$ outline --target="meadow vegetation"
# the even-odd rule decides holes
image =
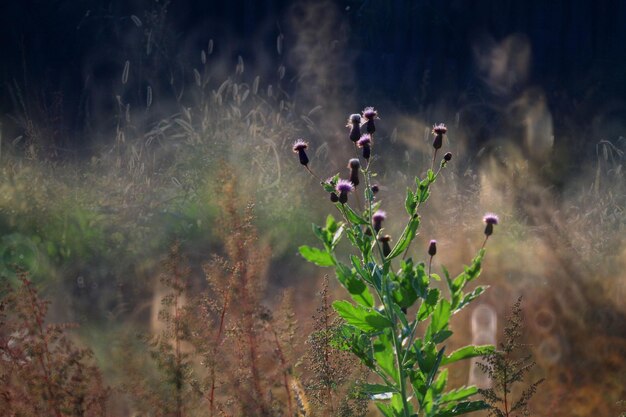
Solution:
[[[364,416],[449,416],[487,408],[492,395],[475,384],[467,359],[487,361],[487,373],[499,367],[495,347],[512,336],[494,318],[503,317],[512,305],[526,317],[522,329],[513,331],[524,352],[516,360],[531,354],[536,362],[522,383],[511,386],[511,396],[519,399],[534,381],[545,379],[528,405],[531,416],[611,416],[624,411],[626,362],[626,276],[624,138],[584,137],[597,143],[596,153],[582,163],[574,176],[562,177],[569,150],[557,146],[538,153],[527,136],[536,106],[484,109],[484,96],[459,108],[443,103],[408,112],[391,102],[381,103],[383,115],[347,114],[363,98],[356,92],[347,93],[347,45],[328,41],[336,25],[316,26],[323,8],[299,10],[301,33],[290,52],[278,34],[274,76],[261,78],[241,57],[217,60],[213,40],[200,49],[194,62],[177,62],[176,39],[167,27],[167,3],[132,19],[136,31],[127,57],[120,62],[113,112],[94,111],[91,122],[102,140],[81,155],[61,150],[53,109],[31,101],[28,89],[11,88],[19,113],[10,115],[20,135],[0,139],[0,411],[8,416]],[[487,306],[493,316],[489,326],[472,322],[476,309]],[[485,211],[498,212],[500,225],[480,223]],[[490,141],[476,145],[474,137],[485,129],[496,132]],[[572,121],[571,131],[590,134]],[[442,119],[453,121],[445,127],[431,123]],[[328,66],[320,65],[327,53],[333,57]],[[326,277],[318,266],[332,268]],[[477,117],[482,109],[493,117]]]

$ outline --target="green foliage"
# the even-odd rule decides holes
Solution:
[[[344,221],[339,221],[329,214],[324,226],[313,225],[313,231],[322,244],[321,249],[302,245],[299,252],[305,259],[319,266],[334,268],[338,280],[357,304],[345,300],[333,302],[333,308],[344,321],[338,332],[339,338],[335,342],[336,348],[353,354],[378,377],[378,381],[361,385],[362,392],[375,401],[379,411],[386,417],[435,417],[456,416],[488,408],[484,401],[469,399],[479,392],[475,386],[446,390],[448,372],[443,366],[462,360],[493,353],[494,346],[466,346],[447,355],[444,342],[453,334],[449,327],[451,317],[481,295],[487,287],[476,287],[470,291],[466,287],[479,277],[485,252],[483,248],[456,278],[451,278],[447,270],[443,270],[449,293],[449,298],[431,284],[433,280],[440,281],[440,276],[431,272],[431,263],[415,262],[407,254],[421,224],[419,208],[430,196],[431,186],[446,163],[442,163],[439,171],[428,170],[425,179],[416,178],[416,188],[407,190],[405,205],[408,217],[405,227],[392,249],[383,249],[379,233],[375,228],[372,214],[381,206],[370,189],[372,174],[369,163],[363,165],[365,206],[360,210],[348,204],[334,204]],[[336,252],[337,245],[345,235],[355,252],[349,255],[350,265],[342,263]],[[333,185],[339,180],[337,175],[322,185],[327,193],[334,192]],[[423,327],[423,336],[417,337],[417,326]],[[401,254],[403,259],[396,261]]]

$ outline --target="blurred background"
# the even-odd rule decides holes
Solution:
[[[425,221],[410,255],[423,260],[429,239],[439,240],[438,264],[458,273],[482,245],[481,217],[487,210],[500,214],[501,223],[491,240],[481,280],[491,286],[476,307],[460,313],[453,323],[455,346],[490,336],[500,341],[504,317],[517,297],[523,295],[524,341],[537,363],[530,379],[547,378],[531,403],[534,416],[617,416],[626,397],[626,184],[623,171],[626,130],[626,3],[618,0],[521,1],[331,0],[264,1],[126,0],[36,0],[0,4],[0,276],[14,284],[18,268],[25,268],[51,303],[51,320],[80,323],[80,340],[92,348],[109,382],[124,378],[116,360],[123,335],[154,330],[162,289],[157,278],[169,247],[178,239],[191,269],[189,287],[204,288],[202,265],[215,255],[227,253],[223,221],[223,183],[235,177],[237,201],[254,203],[254,224],[268,260],[261,302],[274,307],[285,289],[292,289],[300,341],[306,340],[319,299],[315,297],[325,271],[305,263],[297,252],[298,245],[315,243],[310,224],[319,223],[334,209],[315,179],[302,169],[290,148],[295,138],[308,139],[312,169],[323,178],[347,173],[346,164],[352,153],[345,126],[347,116],[373,105],[379,112],[375,167],[390,235],[398,235],[402,229],[405,188],[430,167],[432,124],[443,122],[449,127],[444,149],[455,155],[421,215]],[[454,385],[480,381],[467,364],[450,371]],[[331,279],[332,298],[347,296]],[[128,401],[120,399],[119,413],[128,413]]]

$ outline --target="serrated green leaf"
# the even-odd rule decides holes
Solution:
[[[492,353],[495,351],[495,347],[492,345],[484,345],[476,346],[470,345],[456,350],[442,360],[442,365],[445,365],[462,360],[475,357],[487,355]]]
[[[409,221],[404,230],[400,238],[390,253],[386,258],[388,260],[392,259],[397,256],[401,254],[409,245],[414,238],[419,227],[420,222],[420,218],[416,213]]]
[[[392,327],[392,323],[385,317],[379,313],[373,310],[359,305],[355,306],[347,301],[342,300],[333,302],[333,307],[338,314],[348,323],[363,331],[368,333],[381,331],[387,328]]]
[[[380,335],[378,339],[373,342],[374,357],[381,369],[397,383],[399,383],[399,378],[396,365],[393,347],[393,342],[392,337],[396,337],[389,331],[386,331]]]
[[[481,401],[476,401],[462,402],[447,410],[436,413],[433,417],[452,417],[472,412],[482,410],[490,408],[485,402],[480,400]]]
[[[313,263],[319,266],[326,267],[334,265],[334,260],[332,256],[328,252],[315,248],[304,245],[299,247],[299,251],[302,256],[308,261]]]
[[[352,271],[348,266],[337,262],[335,271],[336,271],[337,278],[342,285],[349,293],[354,300],[365,307],[373,307],[374,303],[374,299],[365,282],[360,279],[356,276],[356,272]]]
[[[478,388],[475,386],[471,386],[467,387],[464,387],[454,390],[449,391],[445,393],[440,397],[439,402],[443,403],[455,401],[459,401],[467,398],[478,393]]]
[[[471,302],[479,297],[488,287],[486,286],[479,286],[469,293],[464,295],[460,301],[458,301],[458,306],[455,307],[454,310],[455,313],[459,311],[469,304]]]

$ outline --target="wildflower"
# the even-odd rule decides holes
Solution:
[[[300,162],[302,165],[307,166],[309,162],[309,159],[305,151],[308,147],[308,143],[302,139],[298,139],[293,145],[293,149],[292,147],[294,153],[298,153]]]
[[[356,143],[359,139],[361,135],[360,125],[361,123],[361,118],[360,114],[353,114],[348,118],[348,123],[346,127],[350,127],[350,132],[349,136],[350,140]]]
[[[487,238],[488,237],[493,234],[493,227],[494,225],[498,225],[499,219],[499,218],[496,214],[492,213],[488,213],[483,217],[483,221],[486,225],[485,231],[484,232]]]
[[[362,114],[363,116],[366,120],[365,125],[366,123],[366,127],[367,133],[372,134],[374,133],[376,129],[374,120],[378,118],[378,112],[372,107],[367,107],[363,110]]]
[[[371,189],[371,190],[374,195],[378,193],[380,189],[380,188],[378,184],[373,184],[370,189]]]
[[[353,184],[354,186],[358,186],[360,181],[359,182],[359,177],[358,172],[359,174],[360,163],[359,159],[355,158],[349,160],[348,168],[351,170],[350,180]]]
[[[350,181],[346,180],[340,179],[337,184],[336,186],[336,190],[339,194],[338,200],[341,204],[345,204],[347,201],[348,197],[348,193],[349,193],[354,190],[354,186]]]
[[[363,134],[357,143],[358,147],[363,149],[363,157],[367,160],[369,160],[371,151],[372,139],[371,135],[369,134]]]
[[[377,234],[380,230],[382,226],[382,222],[386,219],[386,212],[384,211],[378,210],[373,214],[372,219],[374,229]]]
[[[451,152],[447,152],[444,156],[444,158],[443,158],[445,162],[449,162],[452,158],[452,154]]]
[[[432,257],[436,255],[437,251],[437,245],[436,247],[437,241],[435,240],[430,240],[430,241],[428,249],[428,255]]]
[[[383,254],[386,258],[391,252],[391,248],[389,243],[391,240],[391,236],[389,235],[386,235],[382,236],[378,239],[381,244],[382,242],[382,246]]]
[[[441,148],[443,143],[443,135],[447,133],[447,127],[442,123],[440,124],[435,124],[433,127],[432,132],[435,136],[435,138],[433,142],[433,147],[436,151],[437,150]]]

